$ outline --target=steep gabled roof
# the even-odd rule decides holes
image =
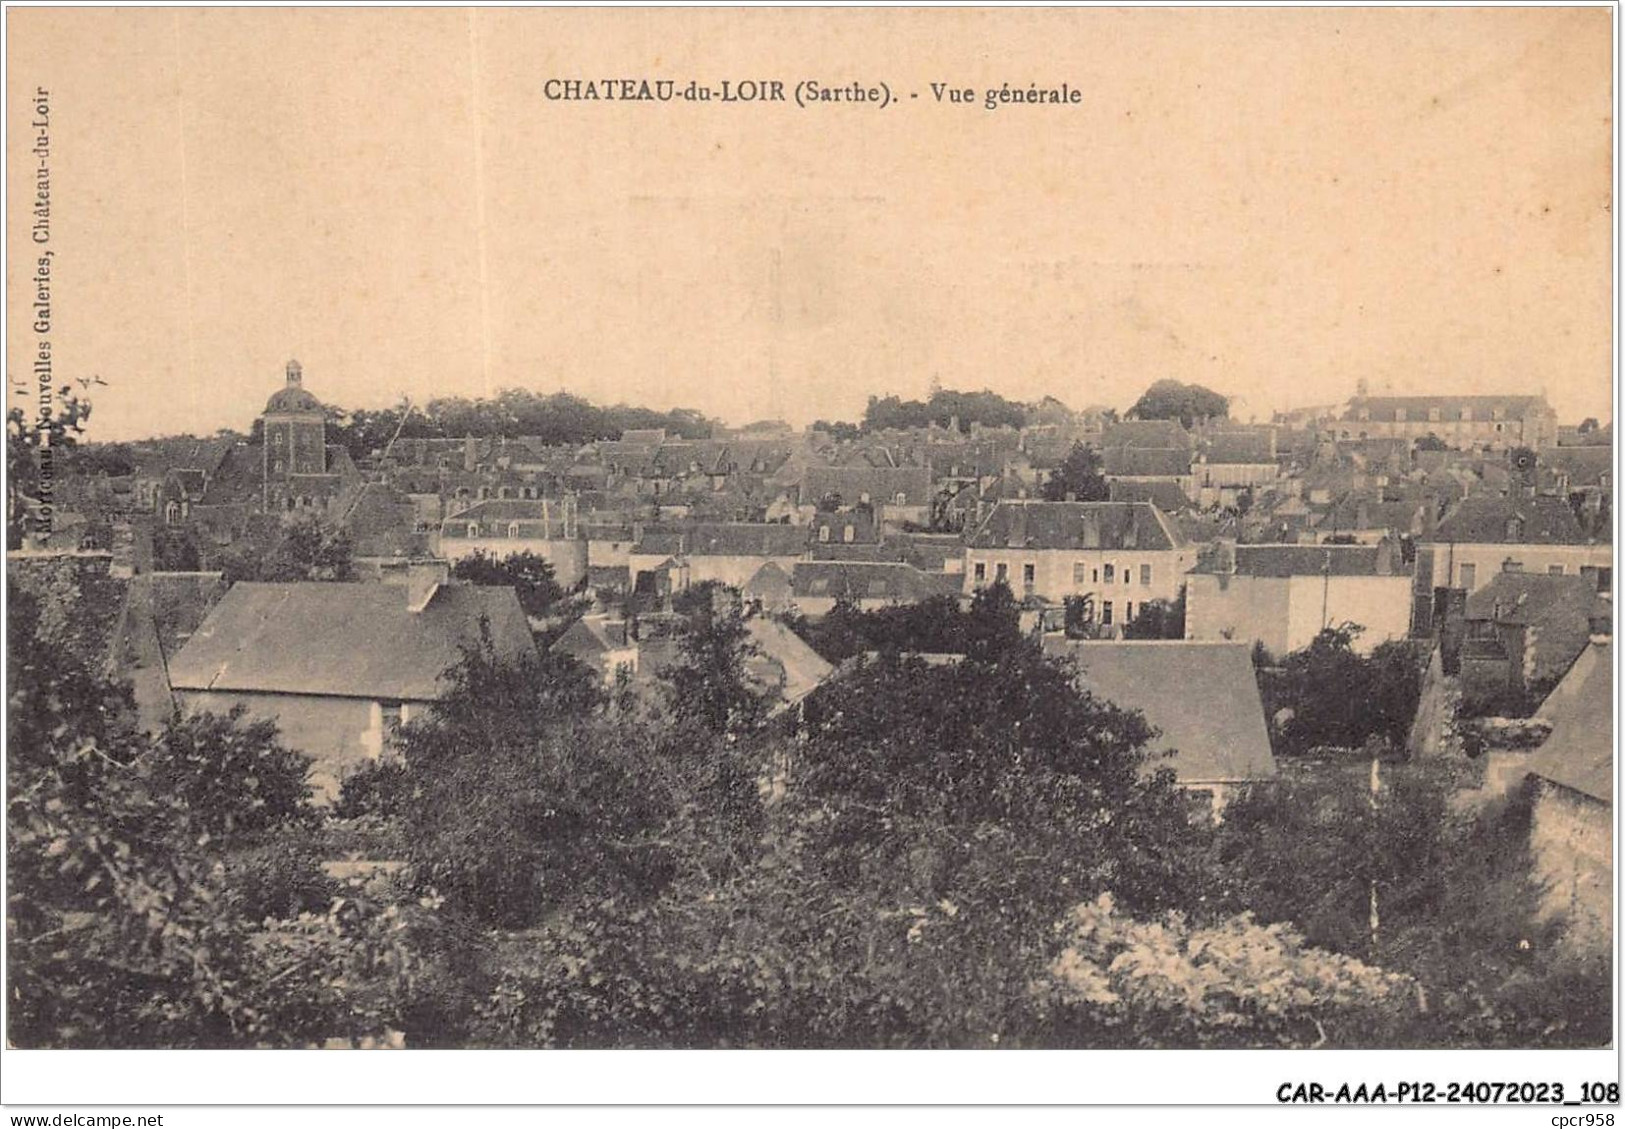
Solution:
[[[1079,666],[1078,682],[1095,696],[1127,709],[1139,710],[1159,734],[1147,745],[1154,752],[1173,750],[1172,766],[1179,781],[1184,784],[1238,782],[1271,778],[1277,773],[1248,644],[1175,641],[1098,642],[1045,638],[1045,653],[1073,658]],[[1146,767],[1161,767],[1155,758]]]
[[[461,658],[461,647],[479,644],[482,618],[488,623],[492,643],[499,655],[511,657],[530,652],[534,645],[526,619],[512,588],[441,585],[421,612],[409,609],[407,587],[395,583],[239,583],[230,588],[170,664],[171,683],[176,690],[209,690],[417,700],[438,699],[446,689],[442,674]]]
[[[1183,541],[1159,509],[1147,503],[1091,502],[1050,502],[1023,500],[1000,502],[967,540],[971,548],[1108,549],[1168,550],[1180,547]]]
[[[1528,759],[1529,772],[1611,805],[1613,790],[1613,753],[1612,698],[1613,672],[1611,640],[1594,639],[1543,703],[1535,715],[1552,722],[1552,732],[1542,747]]]
[[[1107,426],[1101,438],[1101,447],[1108,449],[1122,447],[1163,448],[1181,448],[1188,451],[1193,448],[1193,437],[1178,420],[1125,420]]]
[[[1599,595],[1593,582],[1582,576],[1500,572],[1494,575],[1488,584],[1471,593],[1466,600],[1465,615],[1468,620],[1488,620],[1511,624],[1536,623],[1554,616],[1567,616],[1577,621],[1582,627],[1595,617],[1611,617],[1611,605]]]
[[[1545,544],[1584,544],[1587,540],[1573,512],[1564,499],[1545,496],[1511,498],[1493,494],[1473,494],[1462,499],[1439,523],[1430,540],[1440,542],[1501,544],[1510,543]]]
[[[1181,448],[1115,447],[1106,449],[1103,456],[1102,473],[1108,476],[1175,479],[1189,476],[1192,472],[1192,455],[1189,450]]]

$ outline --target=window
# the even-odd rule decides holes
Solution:
[[[978,561],[973,563],[973,579],[975,583],[979,585],[985,583],[986,575],[986,566],[985,562]]]
[[[843,527],[843,541],[846,543],[851,543],[855,541],[855,527],[849,524]]]
[[[895,504],[899,506],[907,505],[907,493],[899,491],[895,496],[894,499]]]
[[[810,588],[811,592],[815,595],[827,594],[829,586],[829,582],[827,578],[820,578],[812,580]]]
[[[277,431],[273,433],[273,444],[277,447],[282,447],[284,440],[283,432]]]
[[[1470,591],[1474,589],[1476,578],[1476,564],[1464,563],[1458,566],[1459,587]]]
[[[180,507],[178,503],[171,501],[165,505],[165,518],[166,524],[172,525],[177,524],[180,520]]]
[[[507,527],[507,536],[510,538],[518,538],[520,535],[520,523],[516,521],[509,523]]]
[[[995,581],[998,583],[1008,583],[1008,565],[1005,563],[997,563],[995,573]]]
[[[1115,583],[1115,566],[1107,563],[1104,567],[1104,583]]]
[[[830,528],[826,525],[819,528],[818,538],[821,543],[827,543],[830,539]]]
[[[859,499],[860,504],[867,505],[871,503],[871,495],[867,492],[861,492]]]
[[[1441,418],[1441,413],[1439,407],[1433,407],[1428,409],[1428,418],[1430,422],[1438,422]]]
[[[1548,575],[1557,576],[1565,575],[1565,566],[1561,564],[1549,565],[1547,571]]]
[[[1507,521],[1506,526],[1506,537],[1509,542],[1513,542],[1520,541],[1522,536],[1522,523],[1520,519],[1516,518],[1512,518]]]
[[[1023,563],[1023,583],[1026,588],[1030,589],[1034,586],[1036,577],[1036,567],[1034,563]]]
[[[477,538],[480,532],[478,524],[472,522],[467,524],[467,536],[471,538]]]
[[[1152,582],[1152,566],[1149,564],[1141,564],[1139,568],[1139,577],[1140,585],[1144,587],[1149,587]]]
[[[1520,573],[1524,572],[1524,564],[1520,561],[1509,558],[1504,561],[1502,566],[1503,572],[1510,573]]]
[[[1134,605],[1132,601],[1128,601],[1125,605],[1124,622],[1127,623],[1132,621],[1134,617]]]
[[[1406,422],[1406,410],[1402,408],[1395,409],[1395,422],[1401,423]]]
[[[1101,603],[1101,624],[1108,626],[1113,623],[1113,605],[1112,601],[1108,600]]]
[[[1073,573],[1073,583],[1075,587],[1080,587],[1084,585],[1088,582],[1088,567],[1085,563],[1079,562],[1074,564]]]
[[[1127,586],[1132,583],[1132,566],[1124,565],[1120,567],[1122,583]]]
[[[1472,422],[1472,409],[1469,407],[1463,406],[1460,411],[1460,419],[1464,422]]]

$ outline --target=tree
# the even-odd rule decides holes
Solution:
[[[1142,603],[1135,618],[1123,625],[1122,634],[1125,639],[1137,640],[1158,639],[1183,639],[1185,635],[1185,597],[1182,589],[1180,596],[1175,600],[1156,599]]]
[[[254,535],[232,546],[220,555],[216,563],[226,582],[251,581],[281,583],[312,581],[347,581],[355,579],[351,538],[347,531],[333,529],[316,520],[300,520],[287,525],[265,525]]]
[[[192,823],[216,838],[247,835],[290,824],[310,822],[314,815],[307,775],[312,759],[282,746],[274,722],[248,720],[243,706],[234,707],[225,717],[208,713],[172,717],[150,754],[152,783],[184,805]]]
[[[708,590],[708,598],[688,609],[688,626],[681,636],[677,661],[659,672],[669,708],[679,724],[696,724],[713,734],[748,733],[764,721],[770,700],[748,674],[745,663],[756,653],[736,600],[716,599],[716,593]]]
[[[1042,489],[1043,499],[1051,501],[1101,501],[1110,499],[1110,489],[1101,472],[1101,458],[1096,450],[1080,442],[1075,442],[1066,459],[1047,478]]]
[[[1128,411],[1129,418],[1144,420],[1178,420],[1188,429],[1201,420],[1228,418],[1228,398],[1198,384],[1184,384],[1175,380],[1165,379],[1154,382]]]
[[[553,567],[543,556],[527,551],[498,558],[477,550],[473,555],[459,559],[451,568],[451,577],[478,585],[513,588],[527,616],[540,617],[547,615],[564,596],[563,590],[556,581]]]
[[[293,908],[244,895],[246,826],[268,827],[277,788],[246,787],[246,797],[223,800],[245,819],[226,819],[187,800],[220,795],[222,777],[280,767],[262,732],[243,734],[216,719],[185,726],[156,743],[130,724],[129,691],[88,668],[73,648],[46,645],[36,601],[14,592],[7,644],[15,660],[8,668],[8,735],[12,741],[7,804],[8,1041],[22,1047],[189,1047],[308,1046],[336,1037],[386,1042],[398,1024],[417,960],[405,937],[408,915],[356,895],[269,925],[259,914]]]
[[[1421,665],[1415,648],[1405,640],[1381,643],[1368,657],[1357,654],[1352,645],[1362,628],[1352,623],[1322,630],[1309,646],[1283,657],[1277,666],[1260,670],[1260,688],[1267,715],[1274,718],[1281,710],[1289,711],[1288,719],[1277,734],[1277,753],[1301,754],[1318,747],[1359,749],[1374,737],[1393,747],[1402,747],[1414,717],[1421,691]]]
[[[7,549],[20,548],[35,516],[48,520],[51,512],[51,491],[54,478],[64,470],[55,466],[56,460],[76,445],[83,433],[91,411],[91,402],[69,389],[58,394],[55,406],[46,405],[31,419],[22,407],[12,407],[7,414]]]
[[[1463,767],[1432,761],[1385,766],[1375,797],[1364,770],[1291,774],[1267,787],[1248,787],[1230,803],[1214,838],[1215,896],[1226,912],[1249,912],[1266,922],[1291,922],[1311,945],[1378,963],[1415,980],[1419,1010],[1398,1028],[1366,1045],[1540,1046],[1604,1044],[1611,1032],[1609,963],[1564,951],[1560,923],[1542,916],[1529,850],[1531,807],[1527,789],[1471,808],[1460,803]],[[1380,926],[1372,933],[1369,901],[1376,890]]]

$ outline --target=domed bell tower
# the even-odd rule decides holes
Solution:
[[[325,475],[325,419],[321,403],[302,386],[302,369],[298,361],[290,360],[286,367],[286,385],[271,397],[262,416],[264,504],[267,511],[289,509],[289,499],[297,494],[292,482],[293,475]]]

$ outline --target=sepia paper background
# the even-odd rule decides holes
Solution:
[[[288,356],[299,356],[318,395],[349,407],[523,385],[658,406],[688,405],[730,419],[856,417],[869,394],[924,395],[929,383],[1124,407],[1155,377],[1198,380],[1240,397],[1239,417],[1346,398],[1359,378],[1396,392],[1545,390],[1564,419],[1610,414],[1610,12],[1597,9],[1051,10],[11,10],[10,128],[22,140],[33,87],[52,90],[60,372],[103,377],[92,438],[243,425]],[[890,108],[547,102],[548,77],[885,81],[900,97]],[[931,84],[1081,86],[1081,106],[936,105]],[[11,284],[26,280],[29,176],[11,155]],[[12,369],[18,369],[27,309],[12,302]]]

